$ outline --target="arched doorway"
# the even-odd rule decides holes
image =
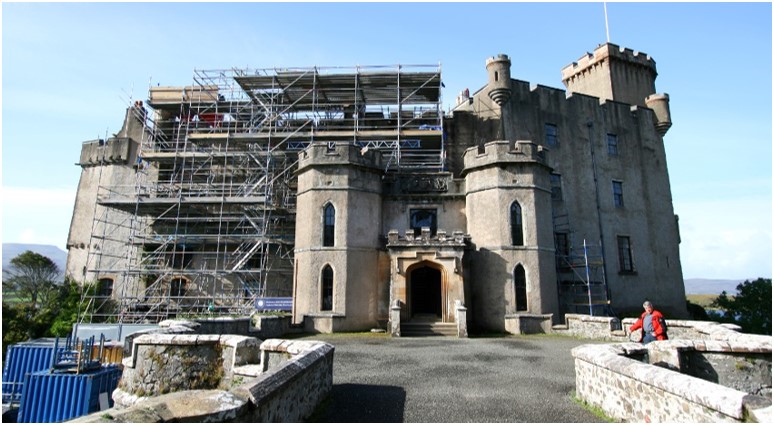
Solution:
[[[443,316],[442,287],[442,274],[440,269],[426,265],[421,265],[410,270],[410,311],[412,320],[422,320],[441,321]]]

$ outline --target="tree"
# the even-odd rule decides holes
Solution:
[[[10,262],[10,267],[3,272],[10,277],[2,282],[4,291],[13,291],[20,300],[30,303],[33,309],[38,309],[41,305],[46,304],[54,298],[58,291],[56,279],[60,274],[59,268],[50,258],[28,250],[14,258]]]
[[[737,295],[730,298],[724,290],[720,295],[711,305],[724,310],[727,318],[731,318],[736,323],[741,326],[743,331],[749,333],[772,335],[772,279],[759,278],[751,282],[747,280],[737,286]]]

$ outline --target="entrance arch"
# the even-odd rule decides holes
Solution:
[[[409,282],[408,301],[411,318],[415,320],[422,320],[443,321],[444,313],[444,286],[442,268],[441,266],[428,262],[423,262],[415,265],[408,270]]]

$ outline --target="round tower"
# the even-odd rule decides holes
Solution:
[[[510,79],[511,81],[510,70],[511,62],[508,56],[504,54],[500,54],[496,56],[488,58],[486,62],[486,66],[489,77],[488,84],[489,88],[488,95],[494,102],[501,106],[505,104],[511,96]]]
[[[653,94],[647,97],[645,100],[647,107],[653,110],[656,118],[656,128],[659,134],[663,137],[672,125],[669,104],[669,95],[665,93],[661,94]]]

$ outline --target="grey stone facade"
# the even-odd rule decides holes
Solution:
[[[686,317],[685,301],[679,253],[679,233],[672,205],[663,136],[671,123],[667,95],[655,93],[655,62],[648,56],[605,43],[578,63],[562,70],[569,92],[510,79],[510,60],[503,54],[487,61],[489,83],[470,97],[462,97],[444,124],[447,134],[447,171],[432,175],[418,174],[379,180],[379,159],[360,154],[355,146],[312,145],[302,156],[299,168],[299,225],[297,229],[294,322],[307,318],[308,328],[324,332],[381,325],[388,318],[390,306],[401,306],[400,322],[411,321],[420,307],[412,297],[412,275],[418,269],[417,281],[433,274],[440,306],[433,313],[439,322],[453,322],[453,303],[460,302],[470,309],[468,319],[475,328],[496,330],[525,329],[532,315],[548,315],[558,322],[568,313],[612,314],[636,311],[647,298],[672,317]],[[336,247],[321,247],[322,211],[328,201],[336,205]],[[321,316],[321,271],[328,263],[334,270],[333,308]],[[585,271],[573,254],[583,254],[584,244],[593,245],[599,254],[593,261],[596,275],[580,283],[577,276]],[[437,226],[425,235],[410,229],[412,210],[432,210]],[[511,207],[520,206],[521,241],[514,241]],[[519,324],[518,314],[525,315],[524,324]],[[451,236],[459,234],[457,246]],[[516,288],[518,279],[525,288]]]
[[[151,90],[149,104],[156,108],[153,125],[135,108],[129,111],[122,138],[109,141],[110,149],[86,144],[82,154],[83,172],[72,223],[68,273],[77,278],[111,281],[122,322],[146,322],[186,313],[245,313],[257,297],[293,295],[292,322],[310,331],[329,332],[382,328],[400,334],[390,323],[433,322],[450,325],[457,320],[458,306],[467,309],[465,329],[526,332],[562,322],[566,314],[616,316],[638,310],[647,298],[671,319],[687,316],[679,250],[679,228],[673,208],[663,137],[671,124],[668,95],[656,92],[656,62],[649,56],[606,43],[562,70],[566,91],[512,79],[511,59],[502,54],[485,61],[487,80],[479,91],[461,94],[449,114],[440,109],[441,72],[398,72],[325,74],[316,68],[300,74],[283,72],[194,87],[156,87]],[[124,197],[119,187],[135,178],[137,191]],[[115,230],[98,227],[103,223],[122,223]],[[280,79],[286,96],[275,96]],[[104,197],[96,193],[97,185],[108,189]]]

